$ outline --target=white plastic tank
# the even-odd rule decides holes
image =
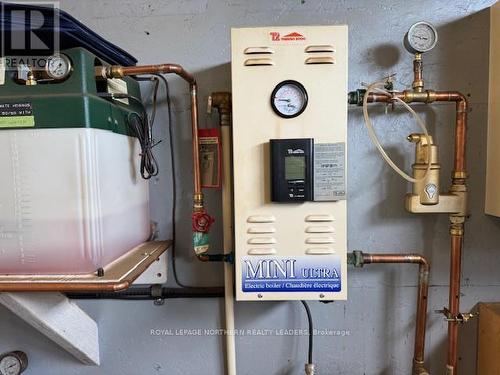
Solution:
[[[149,197],[148,183],[141,176],[139,169],[140,146],[137,139],[105,130],[85,128],[60,129],[21,129],[0,131],[0,258],[0,274],[78,274],[94,272],[148,239],[150,235]]]

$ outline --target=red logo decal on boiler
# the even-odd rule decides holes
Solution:
[[[271,40],[274,41],[299,41],[306,40],[306,38],[301,34],[297,32],[293,32],[283,36],[281,36],[279,32],[270,32]]]

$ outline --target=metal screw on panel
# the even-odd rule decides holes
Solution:
[[[158,298],[154,300],[154,305],[156,306],[160,306],[164,305],[165,301],[163,298]]]
[[[324,298],[326,296],[324,294],[320,294],[319,296],[320,298]]]
[[[97,276],[100,277],[104,277],[104,270],[103,268],[99,268],[98,270],[97,268]]]
[[[257,298],[263,298],[263,295],[261,294],[256,295],[259,297]]]

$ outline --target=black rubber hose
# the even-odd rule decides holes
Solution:
[[[306,301],[301,301],[306,311],[308,320],[309,332],[309,337],[308,358],[308,364],[312,364],[313,362],[313,339],[314,335],[313,328],[313,322],[311,312],[309,306]]]

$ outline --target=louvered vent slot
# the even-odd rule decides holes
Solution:
[[[306,59],[305,64],[311,65],[324,64],[335,64],[335,61],[333,57],[328,57],[323,56],[319,57],[311,57]]]
[[[335,52],[333,45],[309,45],[311,46],[307,46],[305,50],[306,53],[331,53]]]
[[[335,48],[331,45],[310,45],[305,48],[305,53],[312,55],[316,55],[306,58],[305,64],[309,65],[330,64],[335,64],[335,59],[331,56],[327,56],[335,53]],[[318,54],[322,54],[321,56],[317,56]]]
[[[271,66],[275,65],[274,61],[269,58],[253,58],[245,60],[244,65],[247,66]]]
[[[274,50],[269,47],[249,47],[244,50],[244,54],[248,55],[263,54],[274,54]]]

